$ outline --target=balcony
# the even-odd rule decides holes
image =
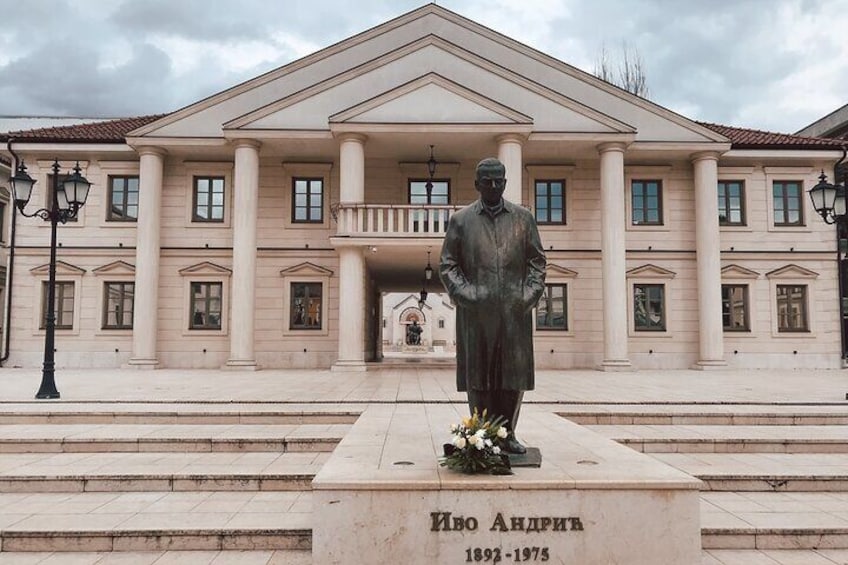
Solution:
[[[450,216],[464,206],[444,205],[391,205],[369,204],[341,204],[334,205],[332,212],[337,224],[337,236],[362,237],[444,237]]]

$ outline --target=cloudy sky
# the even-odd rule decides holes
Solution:
[[[46,115],[50,116],[117,117],[169,112],[327,46],[422,5],[423,1],[401,0],[0,0],[0,116]],[[641,54],[652,100],[693,119],[792,133],[848,102],[848,44],[844,32],[848,18],[848,0],[438,0],[441,5],[591,73],[603,45],[614,56],[625,42]]]

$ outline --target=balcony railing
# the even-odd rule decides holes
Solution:
[[[390,205],[368,204],[337,204],[333,209],[333,214],[337,222],[337,235],[357,237],[404,236],[413,237],[441,237],[445,234],[448,222],[452,214],[463,206],[441,205]]]

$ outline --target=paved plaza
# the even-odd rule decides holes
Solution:
[[[56,377],[61,401],[35,401],[41,371],[16,369],[0,370],[0,563],[118,563],[311,564],[311,479],[362,412],[378,405],[382,411],[410,404],[464,407],[464,395],[455,391],[453,369],[400,363],[358,373],[305,370],[243,372],[200,370],[58,370]],[[702,565],[831,565],[848,562],[848,371],[643,371],[618,373],[538,370],[536,390],[527,394],[525,411],[555,413],[701,479]]]

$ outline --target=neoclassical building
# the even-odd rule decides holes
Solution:
[[[477,161],[496,155],[506,164],[507,198],[534,211],[548,258],[547,291],[536,310],[535,341],[537,367],[620,370],[700,367],[841,367],[842,351],[835,232],[815,215],[806,193],[842,154],[837,142],[694,122],[434,4],[427,5],[306,57],[169,114],[17,132],[6,137],[37,180],[31,207],[46,202],[53,157],[67,169],[77,161],[94,188],[78,219],[61,227],[57,295],[57,363],[67,367],[299,367],[362,370],[380,355],[382,335],[381,293],[418,293],[430,251],[435,265],[450,214],[477,198],[472,184]],[[37,366],[41,359],[49,229],[44,222],[16,217],[15,266],[10,288],[10,365]],[[437,276],[428,290],[439,293]]]

